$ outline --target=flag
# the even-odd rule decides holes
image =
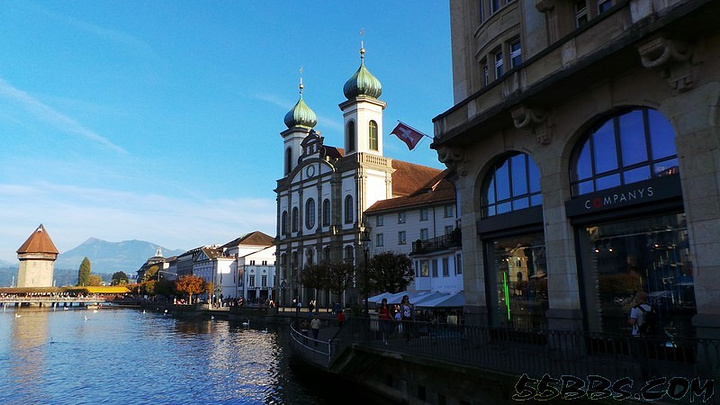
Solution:
[[[413,150],[418,143],[422,138],[424,134],[405,124],[399,121],[395,129],[390,133],[397,136],[401,140],[408,146],[409,150]]]

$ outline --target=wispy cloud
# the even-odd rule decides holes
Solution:
[[[37,118],[45,122],[66,133],[69,133],[86,139],[122,154],[126,154],[128,152],[121,147],[116,145],[106,138],[87,128],[72,118],[62,113],[43,103],[26,92],[15,87],[0,77],[0,96],[20,107],[25,109]]]
[[[275,201],[271,199],[246,198],[228,199],[190,199],[158,194],[148,195],[114,190],[42,183],[29,185],[0,184],[0,223],[4,224],[0,232],[0,260],[13,261],[15,251],[40,223],[44,224],[57,247],[62,252],[73,248],[92,237],[115,242],[124,240],[139,239],[149,241],[173,249],[188,249],[205,244],[224,243],[250,231],[259,230],[272,235],[275,231]]]

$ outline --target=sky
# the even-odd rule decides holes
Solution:
[[[318,116],[317,127],[329,145],[342,147],[342,87],[360,66],[359,45],[364,41],[366,67],[383,85],[385,156],[443,169],[426,138],[412,151],[390,133],[399,119],[432,137],[432,118],[452,107],[449,7],[447,1],[255,1],[225,0],[201,1],[77,0],[73,1],[7,1],[0,6],[0,204],[0,260],[17,263],[16,251],[39,224],[43,224],[61,254],[92,237],[112,242],[139,239],[171,249],[191,249],[198,246],[225,243],[255,229],[274,236],[276,232],[276,202],[273,190],[283,174],[283,117],[297,101],[301,74],[304,86],[303,99]]]

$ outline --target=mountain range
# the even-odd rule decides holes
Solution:
[[[172,250],[147,241],[133,240],[118,242],[110,242],[95,238],[90,238],[78,246],[59,255],[55,263],[55,273],[56,285],[72,285],[77,279],[77,272],[82,261],[86,257],[91,261],[91,273],[100,275],[105,281],[110,281],[112,273],[122,271],[129,275],[133,274],[151,257],[155,255],[157,249],[160,248],[165,258],[182,254],[186,250]],[[19,263],[9,263],[5,261],[0,261],[0,286],[10,286],[13,277],[16,277]]]

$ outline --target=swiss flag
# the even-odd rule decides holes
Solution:
[[[413,150],[417,144],[424,135],[420,132],[407,125],[402,122],[399,122],[395,129],[390,133],[395,135],[403,141],[405,142],[409,149],[409,150]]]

